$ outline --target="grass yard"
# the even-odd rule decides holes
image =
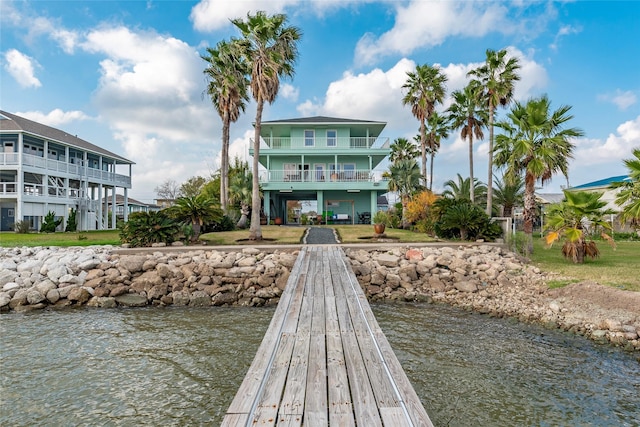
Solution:
[[[65,246],[63,247],[76,246],[105,245],[120,245],[119,231],[115,230],[103,230],[99,231],[74,232],[44,233],[30,233],[22,234],[11,232],[0,232],[0,247],[18,247],[25,246],[29,247],[44,246]]]
[[[531,257],[532,263],[545,271],[552,271],[557,273],[562,277],[551,282],[549,287],[559,287],[585,280],[592,280],[601,284],[627,290],[640,291],[640,242],[627,241],[617,242],[615,250],[605,242],[597,242],[601,257],[594,259],[586,258],[584,264],[576,264],[562,256],[561,250],[562,244],[555,243],[550,249],[546,248],[543,239],[534,237],[534,252]]]
[[[365,243],[376,242],[369,239],[374,235],[373,225],[336,225],[331,227],[336,229],[342,243]],[[433,242],[437,241],[426,234],[413,232],[408,230],[395,229],[387,227],[385,230],[386,238],[399,243],[412,243]]]
[[[248,240],[250,234],[249,229],[224,232],[207,233],[200,236],[200,239],[211,245],[245,245],[268,244],[300,244],[306,227],[279,226],[271,225],[265,225],[261,227],[263,238],[263,242],[257,242]]]

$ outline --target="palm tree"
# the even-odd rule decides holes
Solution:
[[[470,200],[471,188],[471,178],[464,178],[459,174],[457,174],[457,181],[449,180],[444,183],[445,190],[442,194],[443,197],[458,200]],[[483,199],[486,194],[486,185],[474,177],[474,186],[473,192],[479,199]]]
[[[275,101],[279,90],[280,79],[286,77],[294,77],[294,64],[298,56],[297,42],[301,37],[301,30],[294,26],[287,26],[287,16],[283,14],[275,14],[269,17],[264,11],[258,11],[255,15],[247,14],[247,20],[237,19],[232,20],[233,24],[240,30],[243,37],[239,42],[245,59],[250,66],[250,85],[252,94],[257,104],[253,145],[252,184],[252,203],[250,233],[250,240],[262,240],[262,232],[260,224],[261,199],[259,189],[259,156],[262,114],[265,101],[271,104]]]
[[[490,134],[489,139],[488,166],[487,203],[486,212],[490,217],[492,210],[493,186],[493,158],[494,136],[494,119],[495,109],[500,105],[504,106],[511,102],[513,95],[515,82],[521,79],[517,72],[520,68],[519,62],[517,58],[513,57],[507,59],[507,50],[505,49],[498,51],[487,49],[485,64],[469,72],[467,76],[472,76],[477,78],[483,87],[483,97],[488,105],[489,123],[488,125]]]
[[[397,138],[390,146],[391,151],[389,156],[389,160],[393,163],[397,162],[397,161],[406,159],[413,160],[420,155],[415,145],[405,138]]]
[[[636,229],[640,229],[640,147],[633,150],[634,158],[628,159],[624,159],[624,162],[629,171],[629,176],[630,180],[612,184],[611,188],[619,188],[620,190],[616,196],[615,203],[622,208],[620,215],[620,220],[623,225],[627,221],[631,221],[631,226]]]
[[[454,91],[452,95],[454,99],[454,103],[450,107],[448,111],[452,122],[452,128],[455,129],[461,128],[461,139],[469,139],[469,151],[470,177],[471,181],[475,181],[473,171],[473,138],[480,139],[484,139],[484,134],[482,128],[486,127],[487,119],[487,110],[483,103],[479,100],[479,95],[482,89],[478,82],[473,80],[461,91]],[[470,186],[470,200],[475,204],[474,186]]]
[[[546,242],[550,246],[564,234],[565,242],[562,248],[562,252],[565,257],[572,259],[574,263],[583,264],[585,255],[595,258],[599,255],[599,251],[593,238],[589,240],[586,231],[594,232],[598,229],[611,230],[611,225],[604,219],[605,215],[610,215],[614,211],[603,209],[608,203],[601,200],[603,193],[582,191],[574,192],[564,190],[565,200],[559,204],[553,205],[548,209],[546,230],[550,230],[546,237]],[[599,235],[613,246],[613,239],[603,231]]]
[[[241,216],[236,225],[239,228],[246,228],[248,216],[250,212],[250,208],[252,199],[252,174],[249,170],[247,164],[245,170],[242,172],[236,171],[230,180],[230,203],[239,204]]]
[[[521,175],[517,175],[514,177],[503,177],[502,181],[499,177],[496,181],[495,202],[502,206],[502,217],[512,217],[514,207],[523,205],[524,196],[524,181]]]
[[[434,178],[434,157],[440,147],[440,142],[442,138],[448,138],[450,129],[451,131],[448,115],[434,111],[428,119],[427,124],[428,130],[426,151],[431,155],[429,189],[431,192]]]
[[[389,179],[388,186],[389,190],[398,193],[401,199],[402,205],[402,228],[407,228],[406,217],[406,212],[407,204],[411,195],[422,187],[420,183],[421,179],[420,169],[416,161],[412,159],[404,159],[396,162],[390,166],[388,175]]]
[[[412,110],[412,114],[420,121],[420,141],[422,168],[422,173],[425,186],[427,182],[426,159],[427,136],[426,135],[426,122],[433,113],[437,104],[442,103],[445,96],[446,89],[445,85],[447,77],[438,66],[426,65],[417,65],[415,72],[407,72],[408,79],[402,87],[407,92],[402,100],[403,105],[409,105]]]
[[[219,42],[215,49],[207,47],[207,55],[201,57],[207,62],[207,67],[204,72],[208,80],[207,92],[223,122],[222,137],[220,187],[220,202],[222,210],[226,213],[229,194],[228,188],[229,184],[229,178],[228,174],[229,168],[229,135],[230,123],[237,121],[240,115],[245,109],[245,104],[248,100],[248,77],[249,69],[242,57],[237,39],[230,42],[224,41]]]
[[[200,234],[201,228],[205,223],[219,221],[223,216],[221,211],[217,205],[216,201],[201,194],[201,195],[189,197],[181,197],[176,200],[174,205],[166,209],[169,216],[179,221],[191,224],[194,234],[191,240],[196,241]]]
[[[530,99],[526,104],[517,102],[511,109],[506,119],[496,124],[505,132],[496,136],[495,161],[497,167],[506,167],[505,176],[512,177],[524,173],[525,186],[523,219],[526,239],[525,251],[529,253],[533,252],[533,223],[536,211],[535,184],[539,179],[543,185],[550,180],[555,173],[560,172],[567,178],[568,172],[568,161],[572,156],[574,145],[570,140],[583,135],[582,129],[574,128],[563,128],[573,117],[569,113],[571,106],[563,106],[551,112],[551,103],[547,96]]]

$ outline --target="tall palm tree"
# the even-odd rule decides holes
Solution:
[[[389,179],[388,186],[389,190],[398,193],[401,199],[402,205],[402,228],[409,228],[406,219],[406,209],[411,195],[422,188],[420,183],[421,179],[420,169],[417,163],[414,159],[405,159],[395,162],[390,166],[388,175]]]
[[[524,200],[524,181],[521,175],[517,175],[514,177],[507,176],[502,179],[496,178],[495,201],[496,203],[502,206],[502,211],[501,215],[504,217],[512,217],[514,207],[522,205]]]
[[[543,185],[550,180],[555,173],[561,172],[566,178],[568,174],[568,162],[572,157],[574,146],[572,139],[583,135],[583,131],[577,128],[565,128],[565,124],[573,118],[569,113],[571,106],[563,106],[551,112],[551,103],[546,95],[531,99],[524,104],[516,102],[505,119],[497,124],[505,133],[496,136],[495,161],[497,167],[506,167],[505,176],[512,177],[524,173],[525,186],[523,219],[525,236],[527,240],[525,250],[530,254],[533,250],[533,224],[536,211],[535,192],[535,183],[539,180]]]
[[[481,85],[476,81],[472,80],[463,90],[454,91],[452,95],[454,100],[448,111],[452,122],[451,128],[456,129],[461,128],[461,139],[469,139],[469,150],[470,180],[474,182],[473,163],[473,138],[480,139],[484,139],[484,134],[482,129],[486,126],[488,119],[486,106],[480,101]],[[470,186],[470,200],[475,204],[474,186]]]
[[[444,183],[445,189],[442,194],[443,197],[458,200],[470,200],[471,186],[471,179],[468,177],[464,178],[459,174],[457,174],[457,181],[449,180]],[[486,192],[486,185],[476,178],[474,178],[473,192],[477,199],[484,199]]]
[[[420,121],[420,141],[422,168],[422,173],[425,186],[427,182],[427,170],[426,172],[427,153],[426,149],[427,145],[426,122],[433,113],[437,104],[443,102],[446,90],[445,84],[447,80],[447,77],[438,66],[425,65],[417,65],[414,72],[407,72],[408,77],[406,83],[401,87],[407,92],[402,100],[403,105],[409,105],[412,110],[412,114]]]
[[[220,185],[220,202],[222,210],[226,213],[229,194],[228,188],[229,184],[229,135],[230,123],[237,121],[241,112],[244,112],[246,103],[249,99],[248,94],[248,77],[249,69],[241,54],[237,40],[232,39],[231,42],[223,41],[219,42],[215,48],[207,48],[207,55],[200,56],[207,62],[207,67],[204,72],[208,81],[207,92],[223,122],[222,135]]]
[[[448,138],[450,129],[449,116],[445,114],[434,111],[427,121],[428,130],[426,151],[430,154],[431,159],[430,168],[429,190],[431,191],[432,189],[434,177],[434,157],[440,147],[441,138]]]
[[[616,196],[615,203],[622,208],[620,215],[620,220],[623,224],[627,221],[630,221],[632,227],[636,229],[640,229],[640,147],[633,150],[634,158],[626,159],[623,160],[629,172],[629,176],[630,180],[612,184],[612,188],[619,188],[620,190]]]
[[[487,215],[491,215],[492,208],[493,186],[493,158],[494,136],[494,119],[495,109],[500,105],[504,106],[511,102],[513,95],[515,82],[521,79],[518,73],[520,66],[518,59],[514,57],[507,58],[507,50],[505,49],[498,51],[487,49],[485,64],[469,72],[467,76],[472,76],[478,79],[483,87],[483,97],[487,103],[489,116],[489,132],[488,171],[487,196],[487,204],[486,209]]]
[[[391,151],[389,156],[389,160],[394,163],[400,160],[408,159],[413,160],[420,155],[416,146],[406,138],[397,138],[390,146]]]
[[[257,104],[253,145],[252,184],[252,203],[250,233],[250,240],[262,240],[262,232],[260,224],[261,198],[259,191],[259,156],[262,114],[265,102],[273,103],[277,97],[281,78],[294,76],[294,65],[298,55],[297,43],[301,36],[301,30],[294,26],[287,26],[287,16],[283,14],[276,14],[269,16],[264,11],[259,11],[254,15],[249,13],[246,20],[235,19],[231,22],[239,29],[243,37],[239,42],[243,51],[243,55],[250,67],[250,84],[252,95]]]

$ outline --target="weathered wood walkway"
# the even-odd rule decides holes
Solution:
[[[227,426],[352,426],[432,426],[430,419],[380,328],[358,283],[344,252],[338,246],[310,246],[301,250],[269,327],[245,378],[227,412],[222,425]]]

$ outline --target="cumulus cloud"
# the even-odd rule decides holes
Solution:
[[[40,67],[36,60],[22,53],[15,49],[9,49],[4,55],[5,63],[4,68],[16,81],[21,87],[41,87],[41,82],[35,75],[35,68]]]
[[[64,111],[58,108],[46,113],[40,111],[16,112],[16,115],[53,127],[61,126],[72,122],[79,121],[90,120],[91,118],[83,112],[78,110],[70,111]]]
[[[598,98],[599,100],[607,102],[611,102],[617,106],[619,110],[623,111],[633,105],[637,102],[637,98],[636,94],[632,91],[622,91],[618,88],[614,93],[610,94],[599,95]]]
[[[423,47],[431,47],[439,45],[449,36],[469,36],[478,37],[493,31],[497,31],[506,33],[514,31],[514,27],[507,18],[508,9],[501,3],[487,2],[455,2],[451,1],[433,2],[414,0],[408,4],[400,3],[396,8],[396,15],[395,24],[392,29],[378,37],[370,33],[363,36],[356,46],[355,59],[356,64],[372,64],[382,57],[392,54],[408,55],[417,49]]]
[[[609,163],[613,161],[618,162],[622,165],[622,160],[625,156],[629,157],[633,149],[640,147],[640,115],[636,119],[627,121],[618,126],[615,134],[611,133],[605,140],[597,139],[580,139],[576,141],[576,146],[573,164],[578,168],[583,168],[586,166]]]
[[[270,14],[277,13],[282,13],[287,6],[294,5],[300,2],[300,0],[271,0],[267,2],[260,0],[232,1],[221,0],[202,0],[192,8],[190,18],[196,30],[204,32],[213,31],[230,25],[230,19],[244,18],[249,11],[254,12],[262,10]]]
[[[292,85],[285,83],[280,85],[279,91],[279,95],[288,100],[295,102],[298,100],[299,94],[299,88],[297,88]]]

